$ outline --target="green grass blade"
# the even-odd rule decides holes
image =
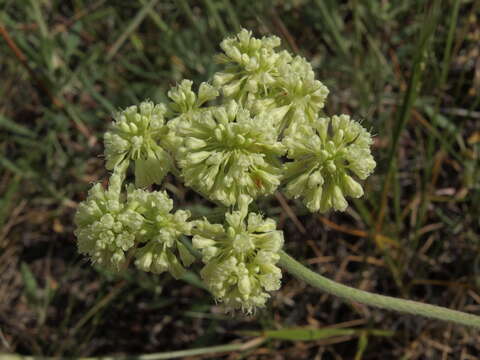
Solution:
[[[34,276],[29,267],[26,263],[22,262],[20,269],[21,271],[22,279],[24,284],[25,294],[29,303],[32,307],[36,307],[39,305],[41,297],[38,284]]]
[[[421,29],[418,42],[416,47],[417,51],[415,55],[412,72],[404,98],[396,119],[395,126],[393,131],[391,145],[386,161],[388,168],[382,186],[381,192],[383,197],[381,207],[377,221],[377,232],[381,229],[384,218],[384,214],[386,203],[387,195],[391,179],[394,173],[395,165],[394,157],[396,156],[400,137],[409,118],[419,93],[427,55],[429,46],[437,24],[440,1],[436,1],[431,11],[426,12],[424,18],[424,24]]]
[[[355,360],[360,360],[363,358],[363,354],[364,354],[367,348],[368,344],[368,337],[366,332],[362,332],[359,337],[357,351],[355,356]]]
[[[129,356],[130,355],[122,356],[112,356],[90,357],[69,357],[64,359],[77,360],[157,360],[181,358],[202,355],[208,355],[222,353],[229,353],[235,351],[246,351],[257,347],[265,341],[261,338],[245,343],[238,343],[185,350],[148,354]],[[25,356],[17,354],[12,354],[0,353],[0,358],[3,360],[51,360],[56,359],[55,357],[35,356]]]
[[[419,230],[424,222],[426,214],[426,210],[429,202],[429,193],[431,190],[428,183],[431,177],[431,170],[433,167],[433,163],[436,136],[429,136],[427,142],[427,166],[425,166],[423,176],[423,186],[425,190],[422,194],[419,215],[416,224],[415,239],[417,240]],[[448,33],[443,58],[440,78],[436,88],[442,89],[446,82],[450,65],[453,42],[455,32],[457,25],[458,16],[461,0],[456,0],[453,9],[451,13]],[[431,122],[432,128],[436,130],[438,125],[443,119],[439,114],[440,103],[441,101],[440,97],[437,97],[434,111]]]
[[[216,7],[216,4],[213,3],[212,0],[204,0],[208,13],[213,19],[215,22],[222,36],[222,37],[226,37],[228,34],[226,27]]]
[[[141,9],[127,26],[124,31],[118,38],[107,53],[106,58],[107,62],[111,60],[116,54],[127,38],[130,34],[136,30],[136,29],[142,22],[151,9],[157,4],[158,0],[151,0],[148,4],[144,5]]]
[[[340,329],[336,328],[318,329],[305,329],[285,329],[277,330],[255,331],[247,331],[239,332],[240,334],[252,336],[262,336],[271,339],[276,339],[294,341],[311,341],[324,339],[341,336],[349,336],[357,334],[357,330],[353,329]]]
[[[19,135],[23,135],[28,137],[35,138],[36,134],[32,131],[26,127],[0,114],[0,129],[3,128],[14,133]]]

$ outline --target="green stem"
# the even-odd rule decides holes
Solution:
[[[350,301],[353,301],[380,308],[432,318],[474,327],[480,329],[480,316],[475,315],[423,303],[375,294],[346,286],[335,282],[312,271],[298,262],[286,253],[282,251],[280,255],[280,260],[279,265],[291,274],[312,286],[320,289],[328,293]]]

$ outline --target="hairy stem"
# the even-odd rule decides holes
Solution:
[[[350,301],[354,301],[368,305],[385,309],[427,317],[473,327],[480,329],[480,316],[453,310],[428,304],[371,293],[343,285],[324,277],[319,274],[312,271],[294,259],[286,253],[282,251],[280,257],[279,265],[291,274],[312,286],[320,289],[328,293]]]

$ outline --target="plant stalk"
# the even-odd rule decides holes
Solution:
[[[430,318],[464,325],[480,329],[480,316],[475,315],[428,304],[371,293],[340,284],[312,271],[294,259],[283,251],[280,254],[279,265],[291,274],[312,286],[320,289],[330,294],[337,296],[346,300],[353,301],[376,307]]]

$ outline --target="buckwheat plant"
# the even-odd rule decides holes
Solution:
[[[79,252],[88,256],[94,265],[116,272],[123,272],[130,264],[144,271],[158,274],[166,272],[179,279],[196,260],[201,263],[200,276],[216,301],[224,304],[226,310],[242,310],[248,314],[266,305],[273,292],[281,287],[282,268],[313,286],[340,297],[374,306],[480,327],[479,317],[435,306],[365,292],[339,284],[309,270],[281,250],[285,239],[273,220],[250,210],[251,204],[260,198],[282,191],[291,199],[298,199],[312,212],[344,211],[348,206],[348,198],[360,198],[364,193],[361,182],[373,172],[376,164],[371,152],[372,136],[360,123],[345,114],[327,116],[323,110],[329,91],[316,77],[307,59],[280,50],[280,39],[274,36],[255,38],[250,31],[243,30],[235,36],[224,40],[220,45],[223,52],[215,58],[223,68],[213,76],[212,82],[201,83],[196,91],[191,80],[183,80],[168,92],[169,104],[157,104],[147,101],[129,107],[113,116],[115,120],[104,136],[106,168],[112,172],[107,189],[100,184],[95,184],[79,207],[75,219]],[[167,173],[171,173],[189,187],[218,206],[224,213],[219,223],[207,218],[192,218],[188,210],[174,210],[174,202],[166,191],[152,191],[150,187],[161,185]],[[126,182],[132,169],[134,180],[132,184]]]

